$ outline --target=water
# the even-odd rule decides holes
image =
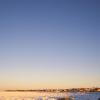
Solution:
[[[58,100],[60,98],[71,98],[71,100],[98,100],[99,96],[100,98],[100,93],[99,92],[91,93],[59,93],[45,92],[0,92],[0,100]]]

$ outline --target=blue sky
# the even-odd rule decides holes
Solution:
[[[17,89],[46,88],[59,88],[82,87],[86,87],[99,86],[100,82],[100,75],[99,77],[100,69],[100,12],[100,0],[8,0],[0,0],[0,84],[0,89],[12,89],[19,88]]]

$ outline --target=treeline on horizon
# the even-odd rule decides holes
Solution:
[[[100,88],[74,88],[70,89],[41,89],[31,90],[33,89],[27,90],[5,90],[3,91],[10,92],[100,92]]]

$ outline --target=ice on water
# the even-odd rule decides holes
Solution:
[[[37,93],[31,92],[29,93],[25,92],[27,93],[23,92],[2,92],[4,93],[0,92],[0,100],[64,100],[62,99],[60,98],[67,98],[65,100],[98,100],[99,97],[100,99],[100,93],[96,93],[98,92],[94,93]],[[68,99],[69,98],[71,99]]]

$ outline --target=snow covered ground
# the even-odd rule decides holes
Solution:
[[[68,97],[73,99],[70,100],[98,100],[99,97],[100,99],[100,93],[95,92],[97,93],[50,93],[46,92],[48,93],[44,92],[40,93],[42,92],[0,92],[0,100],[58,100],[60,98],[64,98],[62,97],[67,98],[68,98]]]
[[[99,93],[96,92],[94,93],[70,93],[69,97],[70,96],[74,98],[74,100],[98,100],[99,97],[100,99],[100,93],[98,92]]]

